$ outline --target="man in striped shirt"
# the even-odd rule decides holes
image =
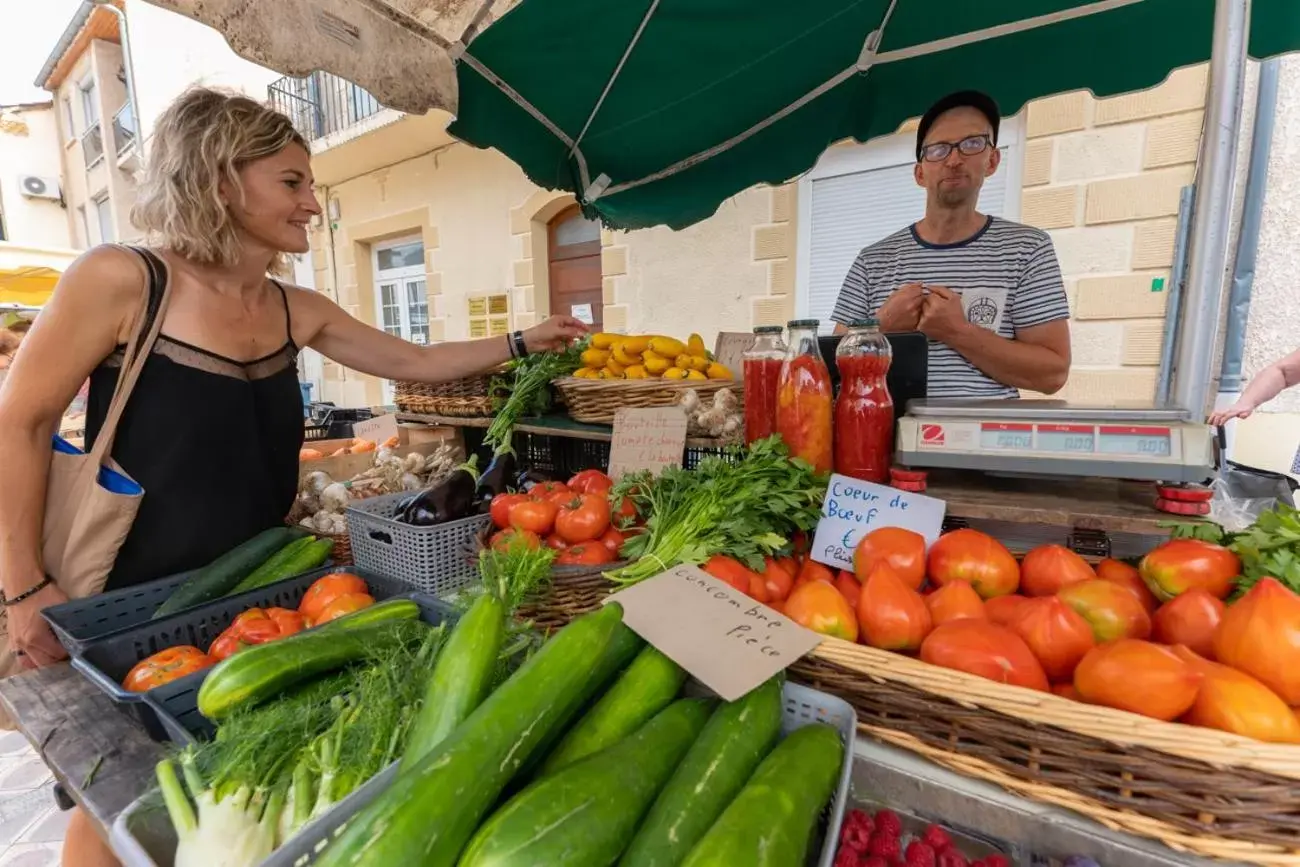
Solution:
[[[839,331],[854,320],[876,317],[885,332],[922,331],[929,339],[928,393],[929,397],[1014,398],[1023,389],[1049,394],[1059,391],[1066,381],[1070,364],[1069,312],[1060,269],[1049,235],[1040,230],[975,211],[983,181],[998,169],[1000,158],[997,141],[1000,117],[995,101],[983,94],[967,90],[944,97],[927,111],[917,130],[915,180],[927,193],[924,219],[865,248],[850,267],[832,316]]]

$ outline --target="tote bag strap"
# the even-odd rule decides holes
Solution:
[[[160,333],[172,287],[170,276],[163,262],[153,253],[142,248],[126,247],[144,260],[148,272],[143,305],[134,325],[125,351],[116,386],[105,418],[90,454],[91,460],[86,463],[96,471],[111,455],[114,438],[127,402]],[[159,295],[160,288],[161,297],[156,310],[150,315],[151,300]]]

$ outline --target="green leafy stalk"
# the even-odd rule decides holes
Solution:
[[[682,563],[701,563],[717,553],[739,558],[758,571],[763,568],[763,557],[788,551],[791,534],[816,527],[828,481],[803,460],[792,459],[778,436],[753,443],[748,449],[733,449],[727,456],[705,458],[693,472],[671,467],[655,478],[646,473],[629,475],[617,485],[612,497],[631,496],[642,514],[648,514],[647,532],[630,538],[619,553],[636,562],[606,575],[618,584],[632,584]]]
[[[506,397],[498,402],[495,416],[484,437],[484,442],[493,448],[496,455],[512,451],[512,436],[515,425],[523,418],[544,415],[550,408],[549,384],[555,379],[570,376],[581,367],[581,353],[586,345],[586,340],[571,345],[562,351],[537,353],[510,362],[507,366],[508,381],[498,379],[493,382],[493,393],[506,393]]]

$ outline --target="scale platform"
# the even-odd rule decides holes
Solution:
[[[913,401],[897,424],[896,459],[904,466],[961,469],[1034,476],[1094,477],[1178,483],[1202,483],[1214,475],[1216,466],[1214,430],[1183,409],[1146,406],[1087,406],[1052,400],[986,400],[930,399]]]

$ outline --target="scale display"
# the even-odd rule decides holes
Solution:
[[[1139,458],[1169,458],[1173,451],[1173,433],[1169,427],[986,422],[978,425],[978,436],[974,444],[978,450],[995,452],[1010,451],[1084,455],[1129,456]],[[946,433],[940,440],[923,441],[923,447],[936,448],[962,447],[960,436],[949,439]],[[950,425],[955,434],[961,432],[959,425]]]

